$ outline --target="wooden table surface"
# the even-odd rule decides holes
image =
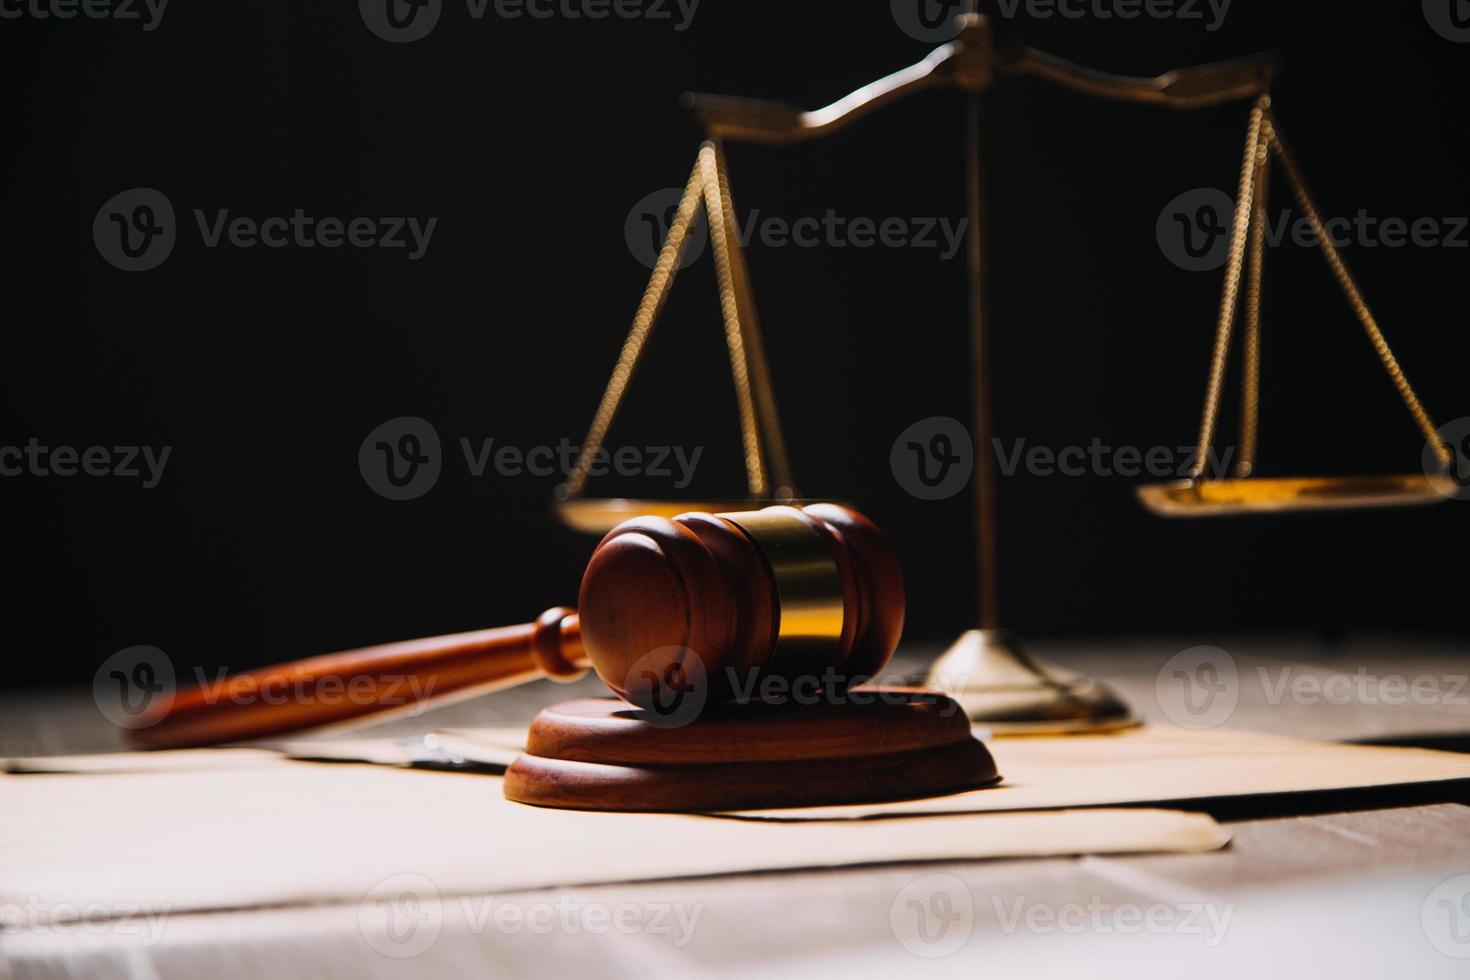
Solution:
[[[254,910],[173,916],[156,936],[102,929],[58,934],[0,926],[0,976],[268,977],[752,975],[902,976],[914,972],[967,976],[1470,976],[1470,799],[1455,789],[1312,803],[1313,812],[1294,812],[1277,803],[1219,813],[1235,838],[1229,849],[1207,854],[946,863],[707,878],[481,897],[444,904],[426,948],[388,946],[365,937],[357,906]],[[1292,735],[1457,749],[1470,745],[1470,658],[1463,640],[1359,638],[1329,645],[1316,638],[1227,636],[1204,640],[1227,651],[1238,675],[1238,704],[1223,725]],[[0,755],[64,754],[120,747],[85,691],[0,694]],[[1156,691],[1164,663],[1202,640],[1137,639],[1033,642],[1031,649],[1054,662],[1108,680],[1150,721],[1167,722]],[[590,679],[570,688],[539,683],[370,730],[382,735],[438,727],[526,723],[541,705],[598,687]],[[582,916],[596,908],[649,923],[645,929],[581,928]],[[900,655],[899,666],[917,667],[934,651],[913,648]],[[497,927],[495,910],[509,902],[516,913]]]

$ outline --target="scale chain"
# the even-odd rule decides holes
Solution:
[[[1235,469],[1237,476],[1248,477],[1254,469],[1259,423],[1260,330],[1263,283],[1263,264],[1269,195],[1270,155],[1265,138],[1258,141],[1255,159],[1253,213],[1250,235],[1245,304],[1245,329],[1243,341],[1243,358],[1239,455]]]
[[[720,302],[738,402],[750,494],[755,498],[767,495],[767,484],[759,430],[750,382],[749,362],[731,253],[739,248],[738,241],[732,244],[732,233],[720,192],[718,162],[712,145],[707,143],[700,149],[699,160],[720,297]]]
[[[732,234],[732,245],[729,252],[746,351],[749,357],[754,400],[769,465],[772,495],[778,498],[791,498],[797,496],[776,405],[774,390],[755,304],[744,250],[740,244],[740,231],[729,186],[727,165],[722,144],[717,140],[711,140],[715,157],[720,206],[727,229]]]
[[[1224,285],[1197,448],[1189,478],[1198,481],[1203,475],[1215,432],[1232,330],[1240,295],[1240,286],[1247,242],[1250,250],[1246,304],[1241,417],[1241,452],[1236,471],[1239,476],[1248,478],[1255,464],[1259,410],[1259,335],[1269,169],[1266,156],[1274,154],[1331,270],[1406,407],[1441,465],[1447,467],[1455,460],[1396,359],[1356,283],[1327,232],[1296,161],[1284,141],[1268,95],[1263,95],[1252,108],[1237,196]]]
[[[1265,123],[1268,141],[1313,232],[1315,239],[1348,301],[1368,336],[1373,347],[1410,414],[1442,466],[1448,467],[1454,461],[1454,455],[1439,436],[1436,425],[1426,411],[1391,350],[1373,315],[1328,233],[1293,156],[1280,134],[1278,121],[1271,112]]]
[[[737,399],[749,494],[756,499],[772,495],[765,457],[770,454],[770,470],[776,481],[775,494],[785,498],[796,496],[741,245],[721,149],[714,140],[702,144],[695,166],[686,185],[629,332],[568,479],[559,492],[562,499],[574,499],[583,493],[592,464],[601,448],[671,288],[700,205],[704,205],[715,263],[722,315]]]
[[[1208,452],[1213,443],[1232,329],[1237,306],[1246,241],[1254,194],[1255,159],[1259,143],[1264,115],[1269,105],[1269,96],[1262,96],[1253,106],[1250,114],[1243,162],[1239,182],[1229,250],[1226,277],[1221,300],[1206,396],[1197,444],[1198,450],[1190,472],[1190,479],[1198,480],[1204,474]]]
[[[700,167],[696,165],[684,189],[673,220],[637,309],[631,329],[622,347],[612,374],[578,454],[577,460],[562,490],[565,499],[578,497],[584,489],[591,465],[619,408],[628,383],[640,359],[649,336],[667,297],[687,241],[689,229],[703,194]]]

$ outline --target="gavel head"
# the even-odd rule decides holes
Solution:
[[[701,700],[715,701],[762,696],[776,686],[792,691],[799,685],[844,686],[865,680],[888,663],[898,642],[904,615],[904,593],[899,565],[876,526],[855,511],[832,503],[799,507],[777,506],[749,512],[717,514],[689,513],[671,519],[644,517],[624,522],[606,536],[593,554],[581,583],[579,605],[582,640],[593,667],[607,686],[624,699],[647,706],[680,685],[702,685]]]

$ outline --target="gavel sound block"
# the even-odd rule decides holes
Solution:
[[[822,504],[716,515],[691,513],[671,519],[640,517],[616,527],[596,548],[580,585],[580,613],[557,606],[531,624],[343,652],[251,672],[178,695],[133,735],[137,743],[156,748],[208,744],[279,735],[405,707],[404,694],[437,701],[476,694],[542,676],[572,680],[590,666],[621,700],[593,699],[568,702],[543,711],[531,725],[526,752],[507,771],[505,793],[510,799],[538,805],[607,810],[716,810],[861,802],[949,793],[998,781],[995,764],[954,701],[932,692],[862,686],[893,655],[902,627],[905,600],[897,562],[875,526],[848,507]],[[260,691],[316,691],[326,680],[358,694],[347,698],[255,697]]]

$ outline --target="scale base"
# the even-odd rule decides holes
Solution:
[[[1011,635],[999,630],[969,630],[932,664],[924,685],[942,691],[960,703],[972,721],[989,728],[996,736],[1041,735],[1106,732],[1136,726],[1142,722],[1112,689],[1092,678],[1044,663],[1024,652]]]

